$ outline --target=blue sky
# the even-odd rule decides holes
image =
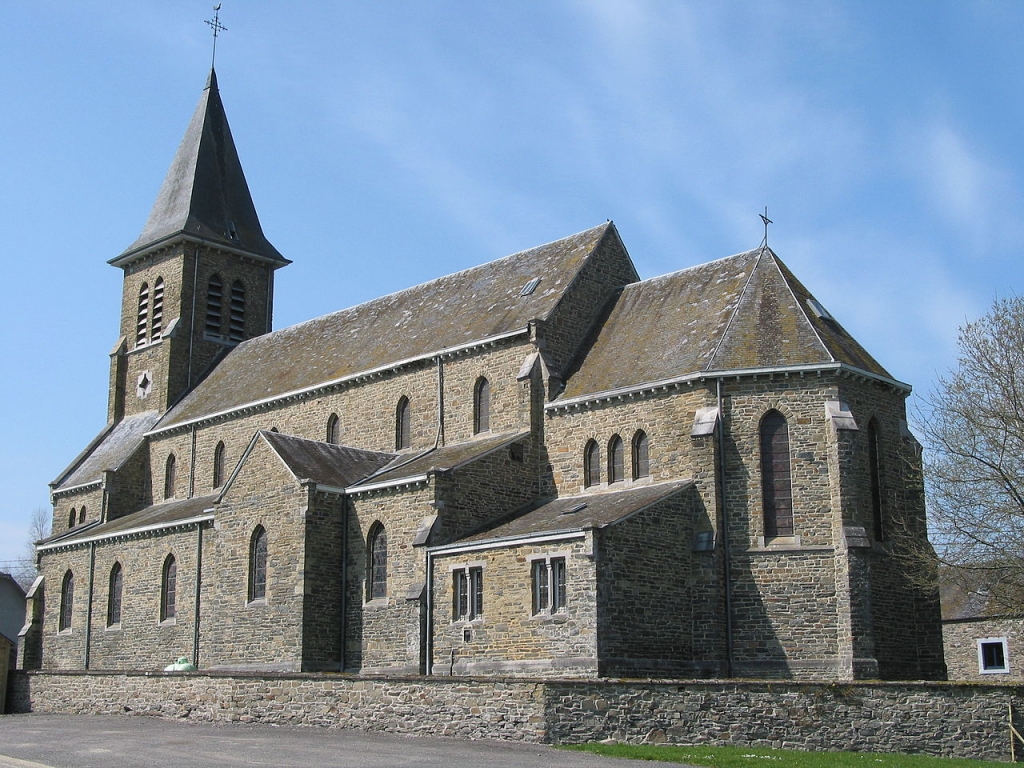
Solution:
[[[1024,4],[1017,2],[854,2],[527,0],[506,3],[398,1],[280,3],[267,0],[224,0],[216,70],[231,126],[266,235],[294,264],[278,273],[275,327],[281,327],[613,220],[644,278],[757,247],[764,231],[757,213],[769,208],[770,244],[827,309],[896,377],[925,394],[955,361],[957,327],[1021,288],[1024,196],[1022,56]],[[104,425],[109,352],[118,336],[120,272],[105,263],[136,239],[203,87],[210,64],[210,0],[0,3],[0,227],[5,276],[0,304],[0,395],[7,438],[0,442],[0,567],[21,552],[30,511],[48,504],[48,484]]]

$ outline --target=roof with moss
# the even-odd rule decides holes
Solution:
[[[619,238],[610,222],[580,233],[349,308],[243,342],[231,351],[210,374],[163,418],[157,428],[165,428],[428,356],[434,353],[526,330],[531,321],[548,319],[587,260],[600,250],[607,238]],[[540,282],[527,294],[526,286],[538,278]]]
[[[566,385],[559,399],[565,400],[663,381],[703,372],[756,370],[833,363],[839,363],[886,378],[892,378],[814,298],[770,248],[764,247],[624,287],[600,328],[568,373]]]

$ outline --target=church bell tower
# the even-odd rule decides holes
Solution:
[[[108,421],[148,411],[165,411],[190,389],[219,358],[237,344],[271,330],[274,271],[289,263],[264,236],[239,160],[218,89],[216,73],[211,69],[210,77],[139,238],[110,263],[124,271],[120,337],[112,353]]]

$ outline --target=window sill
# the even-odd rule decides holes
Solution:
[[[120,623],[106,625],[105,630],[107,632],[120,632],[122,628]]]
[[[250,600],[246,603],[246,607],[263,607],[267,606],[268,602],[267,597],[261,597]]]
[[[478,616],[471,619],[464,617],[456,618],[451,621],[451,626],[458,627],[478,627],[484,624],[484,616]]]
[[[71,628],[67,628],[59,630],[58,631],[57,635],[60,636],[71,635],[73,632]]]
[[[389,604],[389,599],[385,597],[383,598],[375,598],[364,601],[364,608],[370,610],[377,610],[387,608]]]
[[[170,617],[159,622],[158,626],[164,627],[175,626],[176,624],[176,617]]]

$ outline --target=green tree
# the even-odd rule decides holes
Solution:
[[[957,369],[939,379],[935,389],[921,409],[919,430],[926,448],[924,465],[933,542],[943,565],[943,578],[973,592],[983,587],[988,593],[989,611],[1020,610],[1024,593],[1024,298],[997,299],[985,316],[960,328],[959,356]]]

